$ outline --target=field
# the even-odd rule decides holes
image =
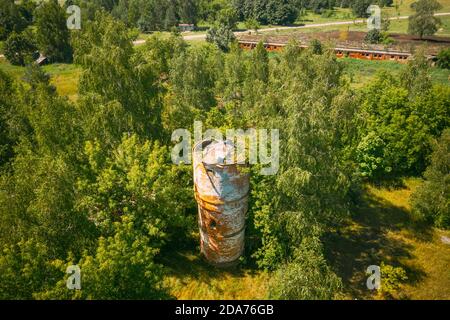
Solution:
[[[77,96],[78,85],[78,81],[81,71],[81,69],[75,65],[71,64],[58,64],[60,63],[48,65],[43,67],[44,71],[48,73],[51,77],[51,82],[56,88],[59,94],[67,97],[72,100],[75,100]],[[13,66],[7,62],[4,58],[0,58],[0,69],[14,76],[15,78],[19,79],[23,77],[25,68],[18,66]]]
[[[411,192],[422,182],[418,179],[404,179],[400,186],[386,187],[367,185],[363,195],[363,202],[354,210],[352,219],[348,220],[343,230],[325,236],[325,244],[327,251],[327,258],[344,282],[344,299],[375,299],[379,297],[365,287],[367,276],[364,272],[369,265],[378,265],[383,262],[396,266],[400,266],[406,270],[408,278],[394,297],[398,299],[450,299],[450,274],[447,269],[450,264],[450,245],[442,242],[441,236],[450,237],[450,232],[424,226],[415,222],[410,212],[409,199]],[[170,288],[172,295],[179,299],[266,299],[270,278],[269,273],[248,268],[238,268],[226,271],[209,266],[200,257],[198,247],[194,241],[191,248],[180,250],[165,258],[164,262],[169,266],[169,275],[166,280],[166,285]]]

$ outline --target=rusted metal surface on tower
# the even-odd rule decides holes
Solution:
[[[217,266],[226,266],[235,264],[244,251],[245,219],[248,206],[249,176],[245,171],[245,164],[225,164],[225,158],[234,148],[233,144],[228,141],[205,140],[195,145],[193,154],[195,198],[198,204],[198,219],[200,232],[201,250],[208,262]]]

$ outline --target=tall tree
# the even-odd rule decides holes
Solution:
[[[411,8],[416,12],[409,17],[408,34],[418,35],[421,39],[425,36],[433,35],[438,30],[438,26],[441,24],[441,20],[438,17],[434,16],[434,12],[442,8],[442,5],[438,1],[434,0],[420,0],[411,4]]]
[[[411,200],[413,211],[416,215],[435,224],[437,227],[446,228],[450,228],[450,142],[450,130],[446,129],[438,140],[434,144],[433,148],[434,150],[431,156],[431,163],[427,168],[424,174],[425,181],[412,195]]]
[[[72,60],[72,49],[70,45],[70,33],[67,27],[66,14],[64,9],[59,5],[57,0],[52,0],[43,3],[36,11],[36,35],[38,46],[41,51],[50,61],[57,62],[67,62]]]

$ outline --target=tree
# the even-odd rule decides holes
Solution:
[[[442,7],[440,3],[435,0],[420,0],[411,4],[411,8],[416,12],[409,17],[408,33],[410,34],[419,36],[421,39],[425,36],[433,35],[438,29],[438,27],[441,23],[440,19],[434,16],[435,11],[440,9]]]
[[[91,96],[90,101],[95,101],[100,105],[106,105],[120,112],[124,117],[115,117],[118,121],[116,129],[121,131],[116,139],[120,139],[122,132],[134,132],[147,136],[156,137],[161,134],[159,116],[159,105],[157,104],[155,88],[156,76],[152,70],[151,63],[138,54],[134,55],[132,42],[133,36],[123,23],[116,20],[104,12],[98,12],[94,20],[85,24],[81,32],[74,37],[74,59],[84,70],[79,82],[79,91],[86,97]],[[86,108],[87,116],[93,117],[92,112],[101,111],[94,108],[90,110]],[[114,129],[114,126],[107,126],[107,130]]]
[[[21,33],[32,21],[31,12],[27,9],[30,2],[28,1],[21,5],[16,5],[13,0],[0,0],[0,40],[6,40],[9,36],[11,32]]]
[[[267,3],[266,12],[267,22],[270,24],[281,25],[292,24],[296,20],[298,15],[298,11],[296,7],[292,3],[292,1],[288,0],[268,0]]]
[[[342,283],[338,276],[333,272],[322,255],[320,250],[316,251],[310,248],[306,249],[302,248],[298,253],[295,260],[281,266],[276,273],[271,284],[269,292],[270,298],[274,299],[291,300],[329,300],[334,299],[336,295],[342,288]],[[305,246],[311,246],[305,240]]]
[[[206,40],[208,42],[216,44],[219,49],[226,52],[228,51],[230,47],[230,43],[231,43],[235,40],[235,36],[231,28],[223,24],[217,24],[213,26],[207,31]]]
[[[352,13],[357,17],[367,17],[370,15],[367,12],[368,7],[372,4],[372,1],[370,0],[355,0],[357,1],[353,1],[351,7],[352,9]]]
[[[446,129],[433,147],[434,150],[431,156],[431,163],[427,168],[424,174],[425,182],[416,189],[411,198],[411,202],[414,214],[419,217],[432,223],[438,227],[450,229],[450,203],[449,199],[450,189],[450,130]]]
[[[196,24],[197,23],[198,15],[197,1],[195,0],[185,0],[180,2],[179,3],[179,16],[182,23]]]
[[[68,62],[72,60],[72,49],[70,45],[70,33],[66,25],[66,14],[63,8],[58,4],[57,0],[52,0],[43,3],[36,11],[36,33],[37,43],[40,50],[50,61],[57,62]]]
[[[322,54],[323,52],[323,47],[322,43],[318,40],[316,39],[314,39],[310,41],[309,46],[314,54]]]
[[[245,25],[248,30],[255,30],[253,31],[257,34],[260,27],[260,26],[257,20],[253,18],[252,18],[245,20]]]
[[[364,91],[361,117],[366,120],[366,124],[362,126],[361,139],[357,149],[357,159],[362,175],[380,179],[408,174],[419,174],[427,167],[427,158],[431,150],[430,142],[441,133],[448,124],[449,110],[445,107],[450,101],[450,90],[442,86],[432,86],[429,76],[429,68],[425,57],[418,55],[408,65],[402,73],[399,80],[391,74],[381,73],[376,78]]]
[[[195,120],[201,120],[205,118],[207,113],[212,107],[216,105],[215,92],[216,71],[212,62],[215,51],[210,49],[212,47],[203,47],[179,52],[173,59],[171,63],[171,68],[169,76],[169,82],[170,86],[165,98],[163,114],[163,122],[166,129],[169,133],[178,128],[191,127]]]
[[[383,36],[379,29],[370,29],[366,34],[364,40],[364,42],[371,44],[376,44],[381,42],[383,38]]]
[[[442,49],[439,53],[437,57],[437,65],[441,68],[446,69],[450,69],[450,49]]]
[[[277,270],[271,291],[273,297],[288,299],[321,299],[333,297],[340,287],[340,280],[327,265],[324,259],[320,241],[321,235],[332,226],[338,226],[341,220],[348,214],[349,192],[352,183],[351,170],[344,161],[347,148],[356,132],[350,128],[357,105],[355,98],[346,86],[339,86],[343,67],[330,52],[315,56],[311,51],[301,51],[297,43],[292,43],[286,47],[280,60],[271,70],[267,88],[247,110],[250,123],[258,123],[270,128],[278,128],[283,139],[280,143],[280,163],[279,170],[275,176],[260,177],[252,171],[252,196],[253,202],[249,216],[253,217],[254,231],[261,240],[260,246],[253,255],[260,267]],[[299,83],[298,79],[306,79]]]
[[[267,83],[269,76],[269,61],[268,54],[266,50],[262,41],[260,41],[256,47],[252,52],[252,62],[250,70],[251,70],[251,75],[252,79],[261,81]]]
[[[28,62],[32,62],[33,56],[37,50],[35,43],[33,42],[29,33],[22,33],[18,34],[14,32],[10,34],[10,35],[4,45],[4,52],[5,56],[11,64],[24,66]]]
[[[293,23],[297,19],[299,11],[294,1],[290,0],[244,0],[240,1],[236,1],[235,6],[239,14],[244,20],[255,19],[262,24],[268,24],[284,25]]]
[[[13,156],[13,147],[15,143],[14,139],[11,136],[11,123],[11,119],[15,116],[13,112],[15,103],[17,103],[16,85],[13,80],[9,75],[2,71],[0,71],[0,167],[9,161]]]

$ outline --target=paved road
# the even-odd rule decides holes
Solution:
[[[359,23],[363,23],[367,20],[363,19],[359,19],[357,20],[332,22],[315,24],[311,24],[299,26],[284,26],[268,28],[260,29],[259,28],[258,33],[270,32],[272,31],[296,29],[315,28],[325,27],[332,26],[349,25]],[[187,35],[183,36],[183,40],[202,40],[206,38],[206,34],[196,34],[194,35]],[[391,17],[390,20],[403,20],[408,19],[409,16],[401,16],[397,17]],[[242,34],[247,34],[250,32],[247,30],[245,31],[234,32],[235,36]],[[450,11],[445,13],[436,13],[435,16],[446,16],[450,15]],[[145,40],[138,40],[133,43],[137,45],[145,43]]]

